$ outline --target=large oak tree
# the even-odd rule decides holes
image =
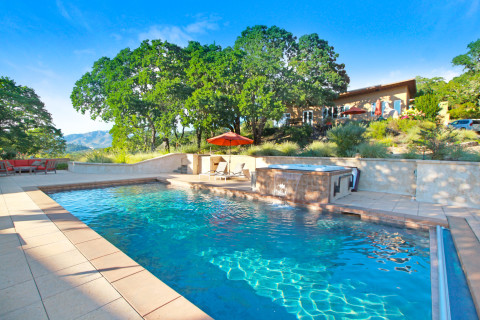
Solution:
[[[33,89],[26,86],[17,85],[14,81],[6,77],[0,77],[0,152],[14,152],[25,153],[29,155],[34,155],[38,153],[56,155],[64,152],[66,144],[60,129],[55,128],[51,115],[46,109],[44,104],[40,99]]]

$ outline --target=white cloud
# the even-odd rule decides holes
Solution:
[[[162,27],[156,26],[151,26],[148,32],[142,33],[139,34],[139,40],[142,41],[146,39],[157,39],[166,40],[181,46],[186,46],[191,39],[192,41],[192,37],[183,31],[180,27],[174,26],[166,26]]]
[[[111,34],[111,35],[114,39],[118,41],[122,40],[123,36],[122,38],[122,35],[115,33]]]
[[[68,5],[68,10],[61,0],[57,0],[56,2],[58,10],[63,17],[69,21],[72,25],[76,26],[80,26],[90,31],[91,31],[90,25],[88,23],[82,12],[78,8],[74,6],[70,3],[66,4]]]
[[[220,18],[213,16],[205,17],[201,15],[196,16],[197,21],[184,26],[158,25],[151,26],[147,32],[140,33],[138,37],[140,41],[147,39],[159,39],[171,42],[181,46],[186,46],[189,41],[193,40],[193,35],[198,34],[204,34],[210,31],[218,30],[219,26],[217,22]]]
[[[462,74],[462,72],[461,67],[455,67],[447,68],[441,67],[443,68],[438,68],[431,70],[431,71],[421,75],[421,76],[429,78],[437,77],[441,77],[445,79],[447,82],[458,76]]]
[[[196,33],[201,34],[205,33],[210,30],[216,30],[218,29],[218,25],[215,20],[211,20],[207,19],[190,24],[185,27],[185,31],[189,33]]]
[[[44,77],[56,79],[59,79],[60,77],[56,72],[51,69],[46,68],[42,68],[30,66],[26,66],[27,69],[33,72],[40,74]]]
[[[480,0],[472,0],[471,3],[470,8],[467,13],[467,16],[472,16],[476,15],[477,12],[479,8],[480,4]]]
[[[62,1],[61,0],[57,0],[56,3],[61,15],[68,20],[72,20],[68,12],[64,6]]]
[[[79,50],[75,50],[72,52],[76,55],[93,55],[95,54],[95,50],[93,49],[83,49]]]

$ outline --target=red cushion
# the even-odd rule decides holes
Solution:
[[[21,159],[19,160],[13,160],[15,161],[15,165],[13,166],[19,166],[17,167],[24,166],[29,166],[28,160],[25,160]]]
[[[37,159],[28,159],[27,162],[28,160],[28,165],[30,166],[36,161],[40,161]]]

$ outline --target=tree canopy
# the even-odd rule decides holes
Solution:
[[[442,101],[448,101],[449,105],[449,111],[450,117],[454,119],[463,118],[480,118],[480,38],[476,41],[472,42],[467,46],[469,52],[457,56],[452,59],[452,64],[456,66],[463,66],[465,72],[459,76],[447,82],[442,77],[427,78],[417,77],[417,96],[416,100],[425,95],[431,95],[435,96],[435,100]],[[428,101],[433,101],[431,97]]]
[[[289,32],[275,26],[269,27],[260,25],[246,28],[237,39],[233,47],[224,48],[215,44],[203,45],[192,40],[185,49],[161,40],[144,41],[136,50],[124,49],[114,58],[103,57],[94,63],[92,71],[86,73],[76,83],[71,96],[74,108],[82,113],[89,112],[92,118],[115,122],[112,131],[114,146],[121,148],[139,148],[154,150],[159,143],[159,138],[166,142],[172,136],[177,136],[177,129],[188,127],[195,129],[198,145],[203,136],[223,127],[240,134],[240,123],[245,122],[252,130],[255,143],[260,143],[267,120],[279,120],[288,105],[311,106],[332,104],[338,93],[345,91],[349,82],[344,65],[336,62],[338,55],[330,45],[316,34],[302,36],[299,40]]]
[[[40,153],[57,154],[62,153],[65,149],[66,144],[60,129],[54,127],[51,115],[45,108],[45,106],[33,89],[25,86],[17,85],[13,80],[6,77],[0,77],[0,153],[23,153],[31,155]]]

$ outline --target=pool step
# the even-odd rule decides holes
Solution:
[[[173,171],[174,173],[187,174],[188,170],[188,166],[186,165],[181,165],[181,166],[174,170]]]

